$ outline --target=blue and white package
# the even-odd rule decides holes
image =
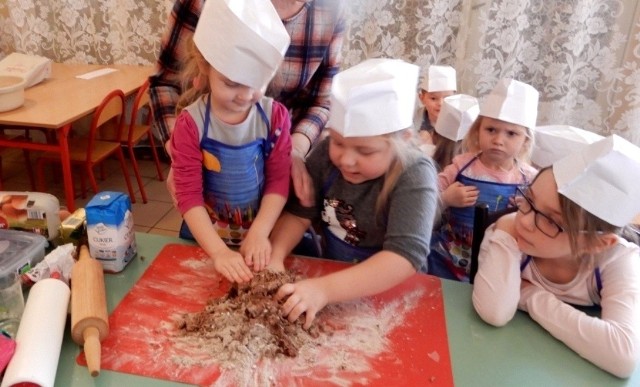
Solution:
[[[137,253],[134,229],[134,224],[129,197],[123,192],[103,191],[95,195],[85,207],[88,240],[91,256],[100,261],[105,271],[112,272],[121,272]]]

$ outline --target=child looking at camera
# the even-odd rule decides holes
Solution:
[[[471,127],[463,142],[464,153],[453,158],[453,162],[438,175],[441,198],[445,208],[442,226],[433,234],[431,251],[428,262],[428,272],[439,277],[463,281],[469,281],[470,258],[473,232],[474,206],[480,203],[488,204],[490,212],[501,210],[507,207],[515,196],[517,187],[528,184],[535,175],[536,171],[528,162],[533,142],[533,130],[536,124],[538,97],[538,92],[530,85],[510,79],[502,79],[482,103],[480,109],[480,114]]]
[[[421,81],[418,96],[421,105],[414,119],[414,125],[418,133],[419,140],[428,155],[432,155],[434,141],[433,137],[434,131],[443,102],[444,98],[455,94],[457,89],[456,70],[450,66],[446,66],[430,65],[425,76]]]

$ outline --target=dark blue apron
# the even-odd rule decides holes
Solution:
[[[341,237],[334,234],[326,221],[323,221],[323,232],[325,236],[325,242],[324,257],[330,259],[344,262],[355,263],[361,262],[376,253],[382,250],[382,244],[378,247],[361,247],[348,242]],[[339,173],[339,169],[333,168],[328,178],[323,185],[322,193],[323,201],[323,212],[335,212],[335,208],[330,205],[330,199],[326,198],[327,191],[336,179]],[[348,230],[345,229],[346,234],[348,239]]]
[[[258,211],[264,185],[264,165],[267,158],[275,141],[271,137],[271,130],[268,130],[268,139],[261,138],[239,146],[233,146],[208,138],[208,132],[210,124],[211,103],[210,96],[207,101],[202,139],[200,145],[203,155],[204,164],[202,170],[204,203],[213,225],[221,239],[228,245],[240,245]],[[195,239],[183,220],[179,236],[186,239]],[[258,111],[267,128],[270,129],[269,119],[259,103],[255,103]],[[211,160],[218,161],[212,164]]]
[[[468,282],[469,275],[474,216],[474,206],[460,208],[456,207],[448,207],[446,214],[446,220],[439,231],[433,233],[431,244],[432,248],[428,262],[428,272],[443,278]],[[493,182],[475,179],[463,176],[462,172],[478,159],[479,154],[462,167],[456,176],[456,180],[466,186],[474,186],[480,191],[476,204],[488,203],[490,213],[507,208],[510,204],[510,199],[515,196],[517,187],[528,184],[526,176],[522,172],[523,184],[517,184]]]

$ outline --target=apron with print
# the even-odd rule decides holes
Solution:
[[[357,246],[358,239],[365,235],[359,235],[360,231],[358,230],[356,221],[353,217],[351,204],[345,203],[338,199],[326,197],[328,190],[340,172],[334,167],[327,180],[323,185],[322,193],[323,201],[322,215],[323,225],[323,233],[325,236],[324,257],[330,259],[344,262],[357,263],[362,261],[368,258],[372,255],[382,250],[382,246],[378,247],[365,247]]]
[[[203,156],[203,191],[205,207],[218,234],[227,245],[240,245],[258,211],[264,185],[264,165],[267,158],[275,141],[271,136],[272,131],[268,130],[268,139],[257,139],[249,143],[238,146],[231,146],[207,137],[210,124],[210,97],[207,102],[203,134],[200,145]],[[194,239],[186,223],[183,220],[180,231],[180,238]],[[256,103],[258,111],[267,128],[270,128],[269,119],[260,104]]]
[[[432,250],[429,256],[428,269],[430,273],[445,278],[468,282],[469,276],[474,217],[474,206],[466,207],[448,207],[445,221],[438,232],[433,233]],[[516,193],[516,188],[527,184],[526,175],[522,174],[523,184],[503,183],[480,180],[464,176],[461,173],[479,158],[476,156],[465,165],[457,174],[456,180],[466,186],[474,186],[480,191],[476,204],[488,204],[490,213],[507,208]]]

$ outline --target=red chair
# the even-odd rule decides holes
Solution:
[[[30,130],[33,130],[30,128],[25,129],[21,128],[15,128],[15,130],[20,131],[24,131],[24,135],[6,135],[5,130],[13,128],[0,128],[0,137],[4,139],[24,140],[31,141]],[[32,191],[36,191],[36,183],[34,174],[30,159],[29,150],[23,149],[24,160]],[[2,171],[2,156],[0,156],[0,191],[4,190],[3,178]]]
[[[145,138],[149,139],[152,154],[155,164],[159,181],[163,181],[164,179],[160,163],[155,144],[154,137],[151,130],[152,114],[149,104],[150,98],[148,93],[149,83],[148,78],[141,86],[138,91],[132,107],[130,121],[129,125],[126,125],[120,137],[120,141],[123,146],[127,147],[136,178],[140,191],[142,197],[143,203],[147,203],[147,198],[142,181],[137,161],[134,152],[134,146]],[[147,113],[142,122],[138,123],[139,113],[146,109]]]
[[[100,140],[98,132],[106,129],[116,133],[116,138],[120,138],[122,133],[124,124],[125,98],[122,90],[114,90],[105,97],[94,113],[90,126],[88,136],[69,138],[69,152],[72,166],[79,165],[82,169],[81,180],[82,196],[85,197],[84,171],[89,177],[91,187],[94,193],[98,192],[97,184],[94,172],[94,166],[102,164],[109,156],[116,155],[119,159],[128,190],[131,202],[135,204],[135,198],[123,153],[119,142]],[[39,186],[45,191],[44,170],[45,163],[60,162],[60,154],[53,152],[45,152],[37,159],[37,169]]]

